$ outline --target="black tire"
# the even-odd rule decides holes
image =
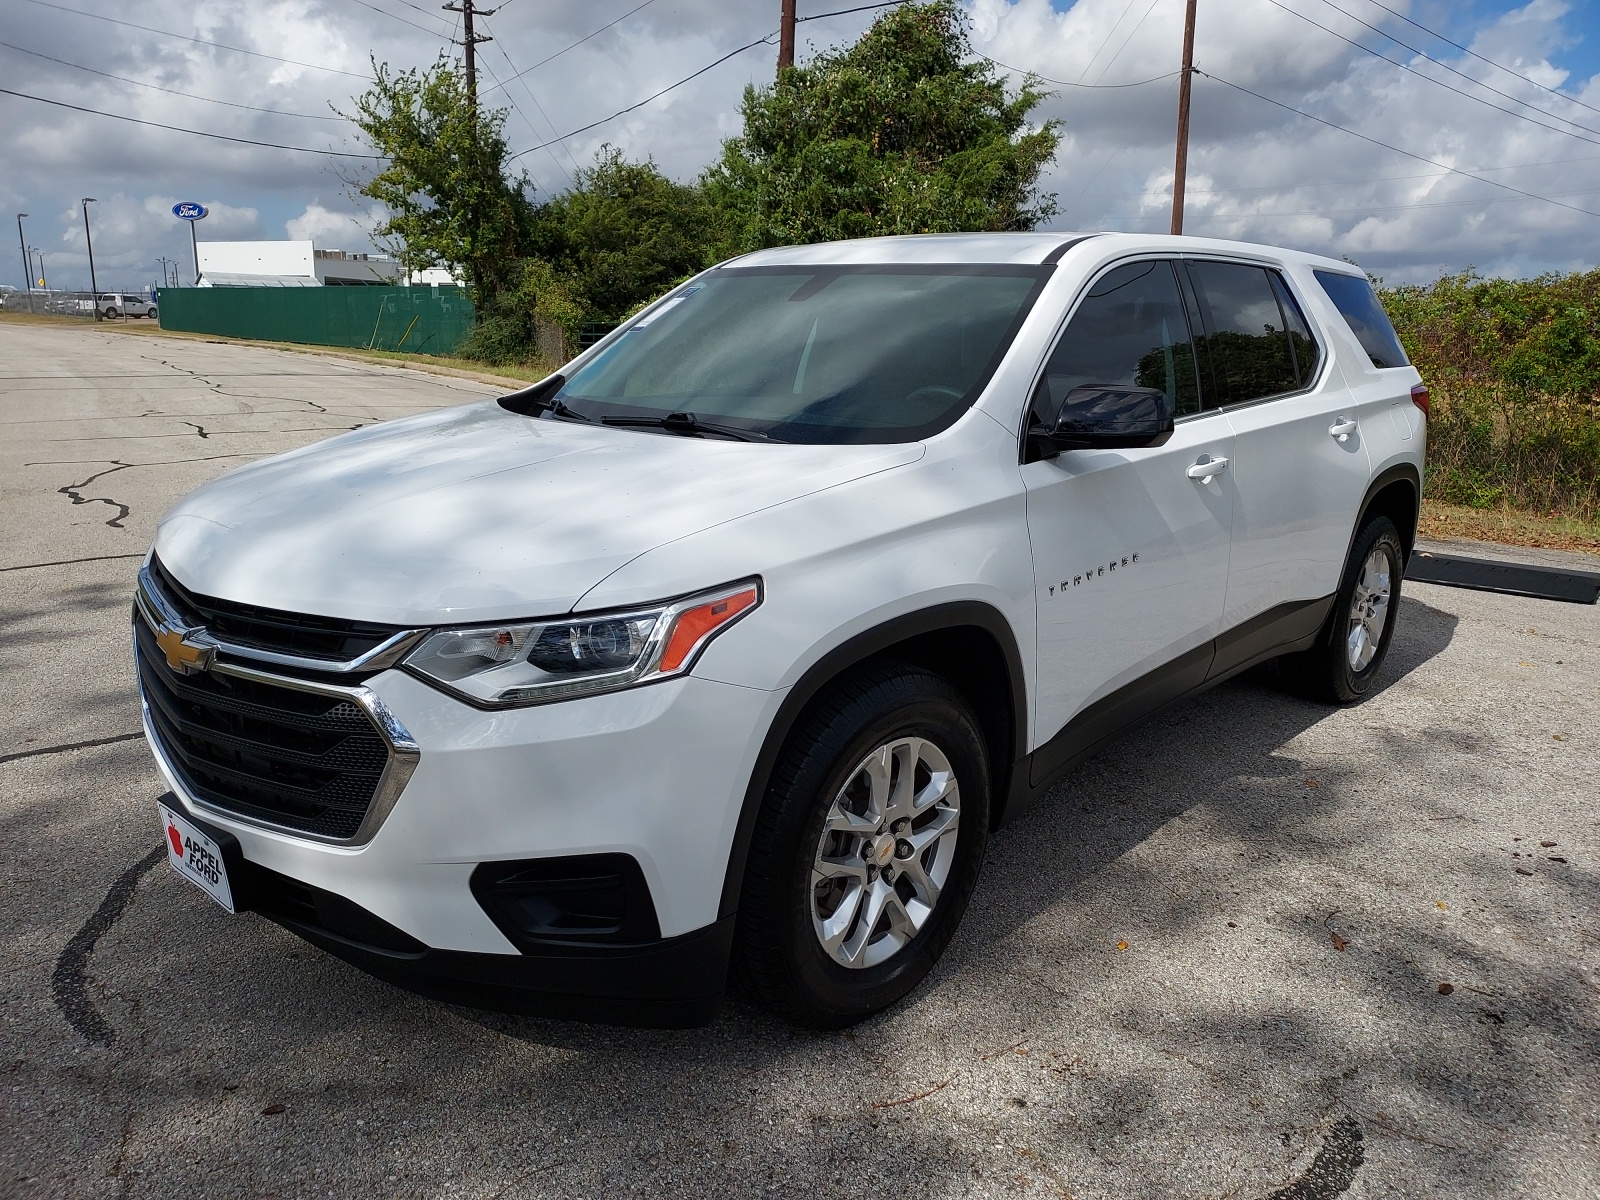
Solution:
[[[1354,539],[1328,623],[1317,647],[1281,658],[1280,673],[1289,689],[1308,699],[1331,704],[1350,704],[1360,701],[1373,690],[1391,641],[1398,616],[1405,557],[1398,529],[1387,516],[1375,516],[1368,520]],[[1376,552],[1387,556],[1390,590],[1374,655],[1361,667],[1354,665],[1348,639],[1353,627],[1352,611],[1366,561]]]
[[[884,664],[847,679],[821,698],[793,732],[774,770],[752,839],[739,909],[735,954],[735,976],[750,997],[800,1026],[823,1029],[841,1029],[889,1006],[913,990],[932,968],[958,926],[979,873],[988,832],[991,778],[985,746],[977,723],[962,696],[944,679],[926,670],[902,664]],[[954,773],[959,802],[954,853],[942,888],[921,927],[881,963],[859,967],[842,966],[824,949],[813,923],[812,870],[833,802],[871,751],[905,737],[920,737],[937,746]],[[903,877],[893,886],[910,887]]]
[[[113,307],[105,309],[103,313],[104,318],[110,320],[117,319],[120,315],[119,310]]]

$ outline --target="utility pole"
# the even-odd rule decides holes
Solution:
[[[22,221],[30,214],[22,213],[17,213],[17,220],[19,235],[19,244],[24,255],[25,275],[25,282],[27,286],[29,312],[31,316],[34,312],[32,276],[31,272],[32,268],[24,233]]]
[[[778,58],[778,69],[781,75],[783,68],[792,68],[794,64],[794,51],[796,16],[796,0],[781,0],[780,36]]]
[[[88,250],[89,263],[91,275],[91,304],[96,322],[101,321],[101,316],[93,255],[87,204],[93,202],[97,202],[96,198],[87,198],[82,198],[82,205],[85,224],[86,245]]]
[[[1197,0],[1187,0],[1183,46],[1183,59],[1180,80],[1173,200],[1170,231],[1174,235],[1182,235],[1183,227],[1188,143],[1189,137],[1191,89],[1193,71],[1193,53]]]
[[[493,40],[490,36],[476,34],[474,30],[474,16],[494,16],[495,9],[474,8],[474,0],[460,0],[460,3],[447,3],[441,6],[446,11],[461,13],[463,20],[463,37],[457,44],[464,47],[465,73],[469,108],[475,121],[478,110],[475,53],[476,44]]]

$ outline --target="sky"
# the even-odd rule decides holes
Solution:
[[[1462,269],[1517,276],[1592,268],[1600,258],[1600,0],[1199,0],[1185,231],[1346,256],[1391,283],[1422,282]],[[5,214],[25,213],[25,243],[40,250],[51,287],[89,286],[81,197],[97,197],[88,210],[101,289],[134,288],[160,280],[162,256],[189,264],[188,230],[169,210],[181,199],[207,205],[201,240],[311,238],[321,247],[367,251],[379,213],[354,193],[371,151],[336,110],[350,111],[375,58],[397,67],[428,65],[460,27],[434,0],[144,0],[138,5],[99,5],[90,0],[0,0],[0,116]],[[499,0],[479,54],[483,101],[510,109],[506,134],[542,196],[562,191],[606,142],[690,181],[739,130],[743,88],[772,81],[780,0]],[[1052,229],[1167,231],[1184,0],[965,0],[974,48],[1015,80],[1032,70],[1054,93],[1036,112],[1060,123],[1062,146],[1041,184],[1059,198]],[[854,40],[875,14],[861,12],[801,22],[797,57]],[[765,35],[775,35],[633,111],[584,130]],[[10,252],[0,250],[0,283],[23,286],[23,250],[13,228]],[[801,18],[870,0],[799,0]]]

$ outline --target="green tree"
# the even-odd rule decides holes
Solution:
[[[462,271],[471,287],[480,320],[495,310],[503,295],[517,288],[523,274],[518,260],[526,253],[533,214],[527,175],[512,178],[508,173],[508,147],[503,135],[506,110],[473,110],[459,63],[442,55],[429,69],[397,71],[375,61],[373,86],[355,100],[356,112],[350,117],[386,161],[381,170],[358,186],[359,193],[383,204],[390,213],[375,235],[389,244],[409,271],[442,264]]]
[[[747,87],[743,100],[744,135],[725,141],[721,158],[703,177],[708,196],[727,215],[729,250],[886,234],[1029,229],[1055,212],[1055,197],[1038,192],[1039,172],[1052,160],[1060,138],[1054,120],[1030,128],[1029,116],[1046,95],[1031,76],[1013,93],[987,60],[972,60],[964,17],[951,0],[901,6],[881,16],[854,46],[818,55],[806,65],[785,69],[772,87]]]
[[[713,263],[717,215],[698,186],[677,183],[664,176],[652,161],[630,162],[614,147],[606,146],[597,154],[594,165],[578,172],[574,187],[540,207],[534,229],[534,252],[552,264],[576,300],[586,308],[589,320],[611,323],[622,320],[678,281]]]

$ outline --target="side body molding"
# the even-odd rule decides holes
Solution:
[[[874,658],[899,645],[928,634],[975,630],[991,638],[1005,660],[1009,689],[1009,712],[977,711],[993,756],[994,798],[1002,809],[1015,786],[1011,777],[1020,772],[1025,777],[1027,706],[1023,661],[1010,625],[997,609],[979,601],[945,603],[899,617],[851,638],[824,654],[789,691],[766,735],[748,783],[730,855],[718,915],[723,918],[737,911],[751,838],[776,762],[793,728],[809,704],[829,684],[851,668]],[[993,753],[1003,747],[1006,754]]]

